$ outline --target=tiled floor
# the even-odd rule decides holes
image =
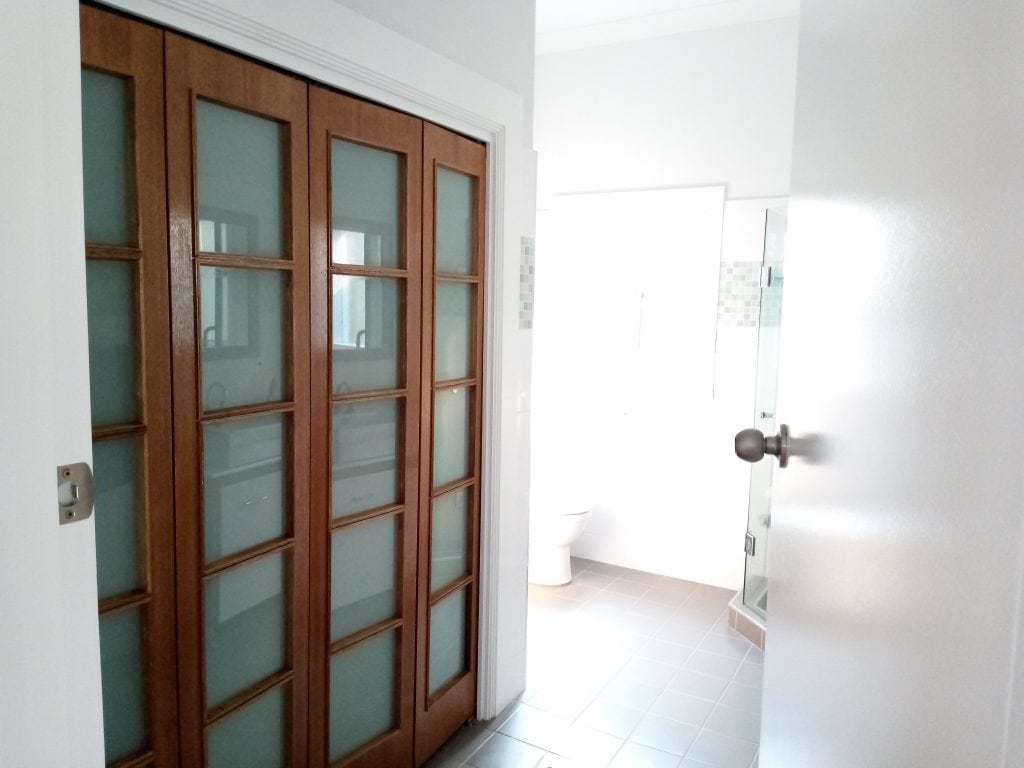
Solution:
[[[463,729],[427,766],[434,768],[757,768],[763,654],[728,626],[727,604],[733,593],[726,590],[574,558],[575,581],[564,587],[530,587],[527,688],[520,701],[491,721]]]

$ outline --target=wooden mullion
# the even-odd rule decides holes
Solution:
[[[476,285],[481,284],[482,280],[480,276],[475,274],[436,272],[434,276],[436,282],[462,283]]]
[[[328,656],[333,656],[370,638],[395,629],[400,629],[405,623],[401,617],[383,620],[331,643],[329,647]]]
[[[330,272],[332,276],[349,276],[375,278],[386,278],[402,280],[406,280],[410,277],[408,269],[358,265],[338,264],[332,264],[330,267]]]
[[[295,676],[293,670],[283,670],[263,679],[254,685],[235,695],[226,701],[209,710],[205,717],[204,725],[208,727],[250,703],[262,695],[277,687],[293,681]]]
[[[139,423],[104,426],[94,426],[92,430],[92,439],[94,443],[129,436],[138,436],[145,435],[148,431],[146,425]]]
[[[286,536],[253,546],[242,551],[219,559],[205,566],[202,571],[201,579],[204,583],[238,566],[248,564],[266,556],[285,552],[295,547],[296,539],[292,536]]]
[[[148,750],[140,754],[108,764],[108,768],[147,768],[155,765],[155,754],[152,750]]]
[[[136,590],[129,593],[114,596],[99,600],[98,607],[98,612],[101,616],[115,613],[130,609],[147,605],[152,602],[152,593],[147,590]]]
[[[200,266],[287,272],[295,271],[296,266],[293,261],[285,259],[204,252],[195,256],[195,260]]]
[[[470,476],[468,477],[459,479],[438,487],[431,490],[431,499],[433,500],[452,492],[473,486],[477,483],[477,476]]]
[[[478,378],[474,376],[470,376],[457,379],[445,380],[434,382],[431,388],[434,392],[440,391],[445,389],[460,388],[468,388],[466,389],[476,388],[478,384]]]
[[[256,415],[279,414],[293,414],[297,408],[294,400],[284,400],[265,403],[250,404],[226,408],[203,411],[199,419],[201,424],[218,423],[240,420]]]
[[[432,593],[429,600],[429,604],[431,608],[452,594],[473,584],[475,578],[472,573],[463,576],[445,585]]]
[[[341,518],[334,519],[329,521],[329,529],[330,533],[371,519],[393,515],[400,515],[406,512],[405,506],[400,504],[379,507],[348,515]]]
[[[408,399],[409,391],[407,388],[398,388],[394,389],[368,390],[363,391],[340,393],[332,393],[329,401],[333,404],[339,404],[383,400],[395,400]]]
[[[144,255],[140,248],[128,246],[115,246],[92,244],[86,243],[85,251],[87,260],[109,261],[137,262],[142,260]]]

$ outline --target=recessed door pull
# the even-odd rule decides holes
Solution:
[[[785,424],[781,424],[779,428],[779,435],[767,437],[759,430],[751,428],[742,430],[735,435],[735,452],[738,457],[749,462],[758,462],[767,454],[777,456],[780,468],[785,468],[788,462],[789,444],[789,427]]]
[[[94,484],[93,475],[88,463],[82,462],[57,467],[57,486],[59,521],[61,525],[86,519],[92,514],[93,508]]]

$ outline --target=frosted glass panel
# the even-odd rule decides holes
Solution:
[[[279,413],[203,425],[205,561],[209,562],[285,535],[288,528],[285,504],[285,457],[289,455],[285,417]]]
[[[399,431],[398,426],[401,410],[396,399],[337,405],[332,410],[332,517],[336,519],[353,513],[400,502],[398,480],[401,470],[398,441]]]
[[[198,198],[198,238],[200,251],[279,258],[283,255],[282,198],[282,165],[285,128],[277,122],[202,100],[196,100],[196,179]]]
[[[471,375],[470,358],[470,333],[472,317],[472,302],[473,288],[470,284],[437,282],[435,308],[435,363],[434,380],[439,381],[469,377]]]
[[[102,599],[144,588],[142,565],[139,561],[142,519],[139,478],[139,443],[135,436],[97,442],[93,446],[93,464],[95,483],[95,527],[98,597]]]
[[[278,686],[211,726],[207,734],[207,768],[286,768],[286,759],[284,729],[287,699],[284,686]]]
[[[394,388],[399,386],[400,371],[398,360],[398,329],[401,321],[399,281],[395,279],[355,277],[337,274],[332,280],[332,386],[335,393]]]
[[[436,488],[469,475],[471,470],[469,458],[469,438],[470,390],[466,387],[440,389],[435,394],[434,402],[433,475],[433,487]]]
[[[107,764],[137,754],[147,747],[145,706],[145,689],[141,651],[142,624],[141,609],[136,608],[100,616],[99,623],[105,755]]]
[[[213,707],[284,668],[286,642],[284,556],[277,553],[234,568],[207,581],[204,596],[206,681],[206,699],[208,707]]]
[[[467,175],[438,167],[436,178],[436,204],[435,265],[438,272],[466,274],[473,273],[471,240],[472,230],[472,193],[473,179]]]
[[[469,490],[464,488],[444,494],[432,501],[431,537],[431,565],[430,588],[433,592],[467,573],[467,507],[469,499]]]
[[[335,761],[382,734],[396,727],[396,708],[394,698],[396,663],[397,632],[389,631],[374,636],[332,657],[330,667],[330,761]]]
[[[131,84],[126,78],[83,68],[81,75],[85,236],[86,243],[109,245],[134,245],[136,240],[134,208],[131,109]]]
[[[401,177],[401,162],[397,154],[334,139],[332,143],[332,169],[331,190],[332,212],[332,259],[334,263],[392,267],[399,266],[398,250]]]
[[[466,613],[466,589],[459,589],[430,608],[429,629],[429,695],[433,694],[464,671],[466,666],[465,641]]]
[[[331,641],[337,640],[395,615],[397,608],[396,582],[397,520],[393,514],[337,529],[331,536]]]
[[[200,304],[203,407],[207,410],[282,400],[285,395],[282,383],[286,374],[283,361],[283,335],[286,294],[285,277],[281,272],[214,267],[200,267]]]
[[[88,331],[89,335],[89,363],[92,422],[94,426],[130,423],[138,422],[136,331],[137,325],[135,264],[131,262],[90,260],[86,261]]]

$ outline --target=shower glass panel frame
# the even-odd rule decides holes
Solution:
[[[786,205],[766,210],[761,278],[757,362],[753,426],[767,436],[777,432],[776,408],[781,316],[784,279],[784,263],[786,220]],[[747,539],[743,593],[744,606],[763,619],[767,619],[769,583],[768,559],[769,555],[771,518],[771,489],[777,462],[767,459],[751,464],[748,510]]]

